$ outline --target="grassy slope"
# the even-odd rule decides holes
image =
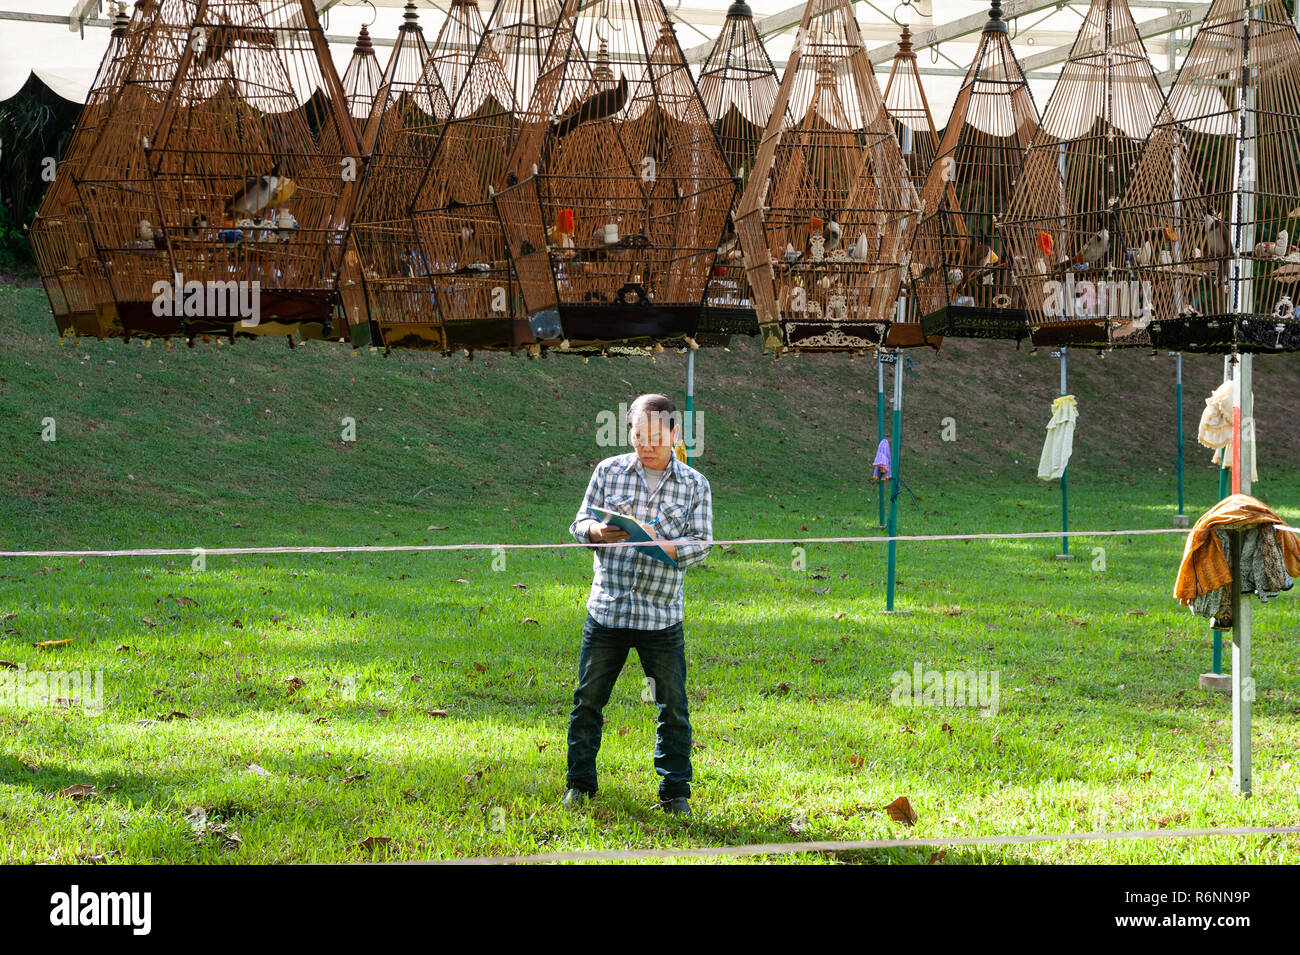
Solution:
[[[590,562],[575,553],[512,553],[499,573],[489,553],[214,559],[197,575],[183,558],[7,561],[0,569],[1,658],[41,668],[104,667],[109,713],[0,710],[0,857],[29,861],[111,852],[123,860],[326,860],[364,857],[355,844],[370,834],[392,836],[379,858],[786,839],[795,819],[809,838],[872,837],[901,831],[875,809],[905,793],[920,814],[919,835],[1291,822],[1295,803],[1300,617],[1290,596],[1257,613],[1256,799],[1228,795],[1228,701],[1194,688],[1208,660],[1206,631],[1169,597],[1180,537],[1078,539],[1074,565],[1054,563],[1052,541],[901,545],[898,617],[882,617],[883,549],[814,546],[801,573],[783,546],[717,551],[687,585],[698,818],[689,828],[651,814],[653,709],[639,704],[640,673],[631,663],[616,689],[601,757],[602,799],[586,817],[555,809],[562,781],[565,723]],[[95,342],[59,347],[38,289],[0,289],[0,429],[10,463],[0,474],[0,525],[6,548],[560,540],[596,459],[596,413],[647,389],[680,394],[684,360],[454,358],[358,355],[318,343],[160,348]],[[765,359],[750,342],[697,356],[697,388],[719,537],[874,533],[875,493],[864,480],[876,445],[874,363],[840,357]],[[948,343],[940,354],[918,354],[907,388],[905,476],[920,505],[903,504],[903,532],[1051,530],[1059,526],[1059,491],[1033,475],[1057,379],[1056,362],[999,344]],[[1081,353],[1072,358],[1072,388],[1082,408],[1070,478],[1075,527],[1164,527],[1173,508],[1172,359]],[[1262,498],[1300,520],[1299,432],[1289,420],[1300,369],[1290,357],[1257,360]],[[950,851],[945,860],[1264,861],[1300,847],[1294,838]],[[891,672],[923,666],[999,670],[1000,715],[890,706]],[[1190,514],[1213,503],[1216,479],[1193,435],[1202,400],[1222,373],[1219,359],[1186,360]],[[196,805],[243,842],[228,850],[215,828],[197,840],[185,814]],[[100,795],[78,805],[52,795],[77,781],[97,785]],[[357,442],[340,442],[341,417],[357,419]],[[42,418],[56,419],[58,442],[39,441]],[[924,860],[929,852],[867,855],[867,859]],[[941,419],[951,416],[959,440],[940,441]],[[40,651],[31,643],[71,637],[75,643]],[[1096,546],[1105,547],[1106,571],[1093,570]]]

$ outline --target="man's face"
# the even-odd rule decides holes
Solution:
[[[668,414],[648,413],[633,421],[631,428],[631,441],[643,466],[656,470],[662,470],[666,468],[673,454],[673,446],[677,442],[680,427],[668,427]]]

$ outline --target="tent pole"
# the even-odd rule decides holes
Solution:
[[[1251,793],[1251,730],[1252,704],[1255,694],[1254,680],[1251,675],[1252,604],[1243,598],[1240,587],[1242,539],[1244,531],[1231,533],[1233,630],[1232,671],[1233,791],[1247,798]],[[1233,483],[1235,492],[1250,494],[1252,487],[1250,464],[1251,446],[1254,440],[1252,423],[1253,410],[1251,397],[1252,355],[1239,355],[1234,390],[1234,462]]]
[[[1176,458],[1178,509],[1174,525],[1180,527],[1186,527],[1188,522],[1185,512],[1185,487],[1184,483],[1185,461],[1183,388],[1182,357],[1181,353],[1176,353]]]

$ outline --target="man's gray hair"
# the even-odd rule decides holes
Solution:
[[[668,396],[661,394],[642,394],[634,400],[628,411],[628,423],[633,425],[643,416],[647,415],[665,421],[670,431],[678,426],[680,421],[675,404]]]

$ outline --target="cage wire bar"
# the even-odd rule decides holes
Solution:
[[[776,70],[758,34],[750,7],[742,0],[731,4],[721,33],[702,66],[698,84],[702,100],[716,130],[731,170],[743,188],[751,173],[763,133],[771,119],[779,85]],[[726,234],[720,244],[704,312],[696,338],[701,345],[727,344],[729,334],[758,334],[758,325],[745,274],[743,254],[735,229],[733,207]]]
[[[1029,87],[1012,49],[999,0],[994,0],[971,66],[960,89],[921,197],[922,220],[918,228],[909,272],[924,335],[1022,341],[1028,334],[1023,296],[1014,279],[1000,225],[1023,169],[1025,152],[1038,130],[1038,117]]]
[[[784,349],[853,352],[881,345],[896,310],[904,258],[917,213],[906,167],[851,8],[845,0],[810,0],[805,9],[772,115],[739,206],[736,223],[764,343],[776,356]]]
[[[1003,233],[1009,246],[1013,275],[1025,298],[1031,340],[1035,346],[1148,346],[1149,302],[1131,272],[1133,266],[1151,262],[1176,236],[1169,227],[1158,227],[1147,233],[1129,233],[1120,228],[1117,206],[1128,186],[1130,175],[1164,105],[1164,96],[1126,0],[1092,0],[1059,80],[1044,109],[1041,124],[1026,154],[1024,169],[1004,217]]]

